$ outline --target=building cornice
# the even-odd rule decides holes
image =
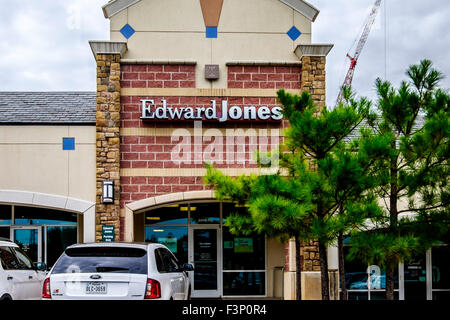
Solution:
[[[124,42],[102,41],[89,41],[90,46],[92,51],[94,55],[94,57],[99,54],[119,54],[122,56],[121,57],[126,53],[127,49],[127,44]]]
[[[312,5],[305,1],[301,0],[278,0],[281,2],[290,7],[304,16],[308,19],[314,22],[318,15],[320,11]],[[142,0],[113,0],[105,4],[102,8],[105,18],[109,19],[127,8]]]
[[[297,58],[302,59],[302,57],[309,56],[322,57],[326,57],[331,50],[334,46],[333,44],[303,44],[297,46],[294,52],[299,57]]]

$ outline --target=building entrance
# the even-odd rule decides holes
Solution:
[[[221,269],[221,255],[219,254],[219,250],[221,241],[219,231],[219,227],[207,226],[209,227],[199,226],[191,226],[189,233],[189,262],[194,265],[195,270],[192,273],[191,281],[192,297],[219,297],[221,292],[220,279],[218,276]]]
[[[12,227],[11,232],[10,239],[19,245],[19,246],[27,255],[33,262],[43,262],[42,255],[42,227]]]

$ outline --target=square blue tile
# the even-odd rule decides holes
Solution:
[[[63,148],[63,150],[75,150],[75,138],[63,138],[62,144]]]
[[[217,33],[218,35],[217,28],[217,27],[206,27],[206,38],[217,38]]]
[[[302,33],[294,26],[287,32],[287,34],[293,41],[297,40]]]
[[[128,24],[126,24],[120,31],[125,38],[128,39],[135,33],[135,30]]]

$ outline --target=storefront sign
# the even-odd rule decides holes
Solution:
[[[228,109],[228,101],[223,99],[220,114],[217,110],[217,104],[215,100],[211,100],[211,106],[206,108],[204,107],[181,107],[167,106],[167,100],[161,99],[162,105],[157,107],[154,100],[141,100],[142,120],[209,120],[223,122],[241,120],[274,120],[278,121],[282,119],[282,108],[278,106],[271,108],[264,106],[259,107],[251,106],[245,106],[242,108],[238,106],[232,106]]]
[[[235,238],[234,241],[234,252],[237,253],[252,253],[253,251],[253,238]]]
[[[105,242],[114,242],[115,238],[115,226],[113,225],[102,225],[102,241]]]

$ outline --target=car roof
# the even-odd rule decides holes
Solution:
[[[5,246],[12,246],[17,247],[18,245],[9,239],[7,238],[0,237],[0,245]]]
[[[91,248],[98,247],[112,247],[133,248],[137,248],[146,249],[150,246],[161,245],[156,243],[138,242],[100,242],[96,243],[92,242],[94,243],[88,243],[74,244],[68,247],[67,248],[67,249],[72,248],[88,248],[93,247]]]

